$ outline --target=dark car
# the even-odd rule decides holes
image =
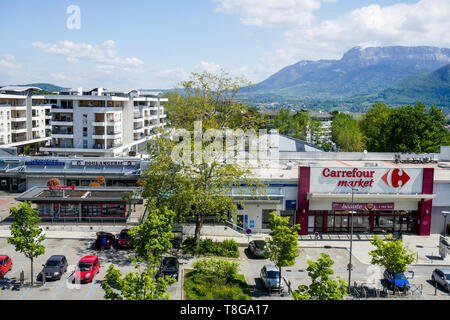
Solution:
[[[267,258],[267,254],[268,248],[267,243],[263,240],[252,240],[254,241],[250,241],[248,245],[248,250],[250,254],[254,257],[256,257]]]
[[[158,272],[158,276],[169,276],[175,278],[178,282],[179,270],[179,262],[177,258],[173,257],[164,257],[162,261]]]
[[[130,244],[131,236],[128,234],[129,230],[130,229],[122,229],[117,239],[117,248],[122,249],[131,249],[132,247],[131,242]]]
[[[116,239],[114,235],[110,233],[104,232],[97,232],[97,237],[94,245],[94,249],[98,250],[103,249],[109,249],[116,244]]]
[[[62,276],[62,274],[66,272],[68,267],[68,264],[65,256],[61,255],[53,255],[55,256],[51,256],[43,266],[43,269],[39,277],[41,280],[44,275],[46,280],[60,280]]]
[[[394,280],[394,274],[395,276],[395,287],[401,290],[409,290],[410,286],[410,284],[404,273],[399,273],[395,272],[391,273],[386,270],[385,269],[383,276],[385,281],[389,288],[393,288]]]

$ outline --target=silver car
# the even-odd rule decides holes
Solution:
[[[270,292],[274,290],[279,291],[280,291],[280,276],[279,269],[274,265],[266,265],[261,269],[261,273],[260,276],[265,288]],[[283,290],[284,284],[283,286],[283,281],[281,281],[281,291]]]
[[[432,276],[432,278],[431,276],[433,282],[435,282],[445,288],[450,294],[450,270],[448,269],[442,268],[438,268],[433,271]]]

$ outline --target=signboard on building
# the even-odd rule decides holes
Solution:
[[[310,188],[310,193],[322,193],[349,194],[354,189],[353,193],[378,194],[422,194],[423,168],[370,168],[364,167],[360,168],[344,167],[330,168],[332,167],[311,167]]]
[[[365,211],[363,210],[372,211],[381,211],[385,210],[390,211],[394,210],[394,203],[337,203],[333,202],[332,205],[332,210],[342,211],[343,210],[348,210]]]
[[[72,165],[75,166],[136,166],[137,162],[138,161],[122,160],[72,160]]]
[[[73,186],[49,186],[49,190],[75,190],[75,187]]]
[[[29,160],[25,161],[25,165],[29,165],[46,166],[64,166],[65,164],[65,162],[64,161],[56,160],[38,159],[32,159],[34,160]]]

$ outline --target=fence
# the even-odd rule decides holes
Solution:
[[[415,297],[423,300],[423,284],[417,285],[412,284],[408,289],[397,287],[393,290],[389,290],[387,286],[383,280],[382,283],[382,288],[378,287],[374,287],[373,283],[370,284],[366,283],[360,283],[354,282],[354,285],[350,287],[349,293],[350,291],[349,299],[370,299],[393,298],[397,297],[400,298]]]

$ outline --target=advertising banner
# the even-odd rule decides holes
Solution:
[[[381,168],[363,167],[359,168],[353,167],[311,167],[310,188],[310,193],[322,193],[345,194],[353,193],[374,194],[422,194],[423,168]]]

